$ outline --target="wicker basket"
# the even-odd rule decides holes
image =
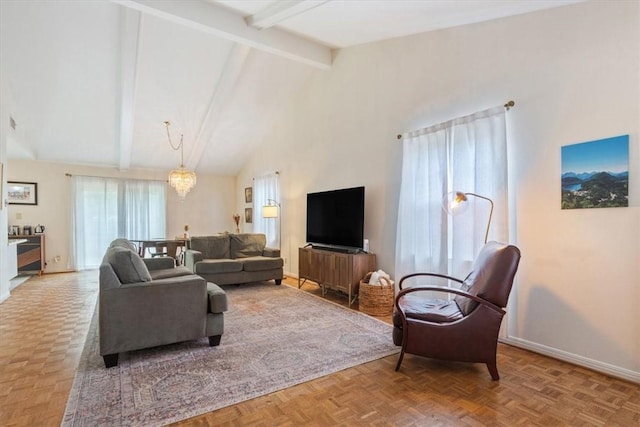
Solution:
[[[379,279],[384,284],[368,284],[371,273],[368,273],[363,280],[360,281],[359,288],[359,311],[374,316],[386,316],[392,314],[394,301],[394,282],[382,277]]]

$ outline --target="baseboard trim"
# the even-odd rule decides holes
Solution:
[[[6,293],[0,296],[0,303],[2,303],[7,300],[10,296],[10,292],[6,292]]]
[[[500,338],[500,342],[528,350],[580,366],[588,368],[614,377],[623,379],[632,382],[640,384],[640,372],[637,372],[588,358],[544,345],[519,338],[511,337],[506,338]]]
[[[283,272],[284,276],[285,276],[289,278],[298,279],[298,275],[290,272],[285,271]]]

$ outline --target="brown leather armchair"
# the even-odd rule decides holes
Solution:
[[[437,359],[486,364],[493,380],[499,379],[496,363],[497,340],[502,319],[521,255],[517,247],[489,241],[481,250],[473,264],[471,273],[463,280],[436,273],[415,273],[402,277],[399,283],[399,292],[395,300],[393,340],[395,344],[403,347],[395,370],[399,370],[405,353],[413,354]],[[414,286],[403,289],[406,280],[423,276],[428,276],[451,280],[461,283],[461,289],[436,286]],[[453,300],[420,298],[417,291],[437,291],[456,295]]]

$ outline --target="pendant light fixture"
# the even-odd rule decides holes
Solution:
[[[170,186],[174,188],[183,201],[186,195],[196,184],[196,176],[195,172],[184,168],[183,153],[183,136],[181,133],[180,142],[177,146],[174,146],[171,140],[169,129],[170,123],[169,121],[165,121],[164,123],[171,148],[177,152],[178,148],[181,152],[181,161],[180,168],[171,171],[168,178]]]

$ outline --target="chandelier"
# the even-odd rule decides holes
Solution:
[[[171,187],[175,189],[181,199],[184,200],[187,193],[196,185],[196,176],[195,172],[184,168],[183,153],[183,136],[181,133],[180,142],[177,146],[174,146],[171,140],[169,129],[170,122],[165,120],[164,124],[166,128],[167,136],[172,149],[176,151],[180,148],[181,154],[181,161],[180,168],[172,170],[169,174],[168,180]]]

